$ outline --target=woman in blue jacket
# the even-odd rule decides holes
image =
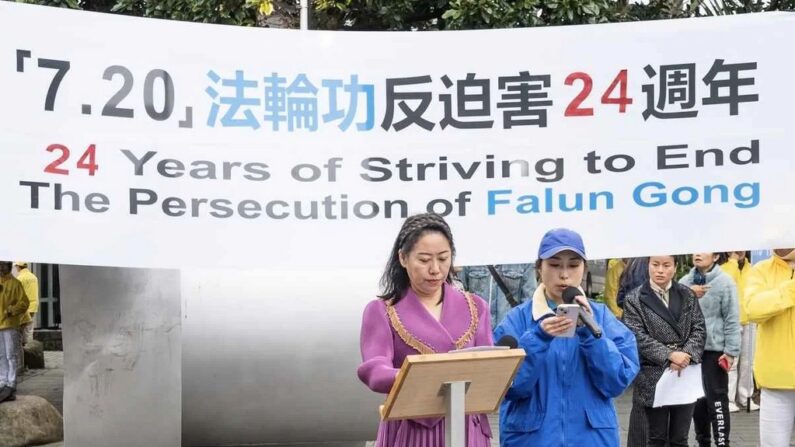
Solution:
[[[591,303],[581,295],[575,299],[593,318],[603,330],[602,338],[595,338],[586,327],[577,327],[574,337],[563,337],[572,327],[572,321],[555,315],[555,308],[563,302],[562,293],[567,287],[580,285],[585,271],[585,249],[580,235],[568,229],[554,229],[545,234],[540,244],[536,269],[540,272],[541,282],[532,299],[513,309],[495,330],[496,341],[506,335],[514,337],[527,354],[500,408],[500,441],[502,447],[546,446],[619,446],[619,426],[612,400],[626,389],[640,370],[635,336],[602,304]]]

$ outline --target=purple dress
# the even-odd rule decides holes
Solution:
[[[407,355],[448,352],[460,348],[493,344],[488,307],[484,300],[474,295],[467,296],[450,285],[444,283],[444,298],[440,321],[436,320],[422,304],[410,288],[404,296],[391,310],[383,300],[377,299],[370,302],[365,309],[363,317],[360,342],[363,361],[358,370],[358,376],[372,391],[388,394],[394,382],[397,373]],[[444,447],[444,417],[392,421],[381,421],[378,430],[376,447]],[[486,414],[467,416],[467,447],[489,447],[492,434]]]

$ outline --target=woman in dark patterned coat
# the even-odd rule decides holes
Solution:
[[[689,429],[695,403],[653,408],[656,384],[666,370],[680,371],[691,364],[700,363],[704,348],[706,336],[705,321],[699,305],[691,289],[673,281],[676,268],[674,256],[651,256],[649,260],[649,281],[631,291],[625,298],[623,321],[636,335],[641,365],[641,369],[634,383],[633,405],[643,405],[648,421],[648,446],[687,446]]]

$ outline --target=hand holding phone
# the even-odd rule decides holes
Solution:
[[[579,313],[581,309],[579,305],[575,304],[560,304],[556,309],[556,316],[564,318],[570,321],[571,323],[570,329],[565,332],[566,333],[556,335],[562,337],[574,337],[578,321]]]

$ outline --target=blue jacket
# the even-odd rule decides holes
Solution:
[[[632,382],[640,369],[635,335],[602,304],[591,303],[595,319],[603,331],[603,336],[597,340],[585,327],[578,328],[574,338],[551,337],[540,328],[540,321],[553,313],[546,302],[543,284],[537,290],[532,300],[513,309],[494,332],[495,341],[508,334],[516,338],[527,354],[500,408],[500,441],[502,447],[542,446],[546,447],[619,446],[619,428],[613,398],[619,396]]]
[[[741,329],[739,315],[739,303],[737,288],[732,278],[716,264],[711,271],[707,272],[704,279],[710,287],[698,301],[705,319],[706,329],[706,342],[704,350],[725,353],[735,358],[740,355],[741,341]],[[696,267],[693,267],[690,272],[678,282],[689,287],[696,284]]]

